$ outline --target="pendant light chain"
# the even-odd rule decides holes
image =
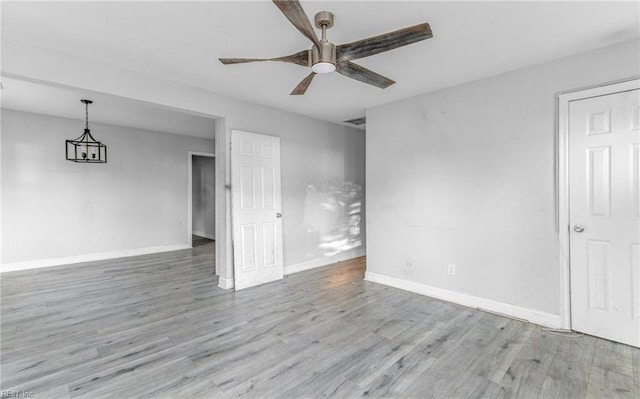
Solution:
[[[88,114],[88,104],[89,106],[88,101],[86,104],[85,102],[85,107],[86,123],[86,127],[87,131],[89,129]]]

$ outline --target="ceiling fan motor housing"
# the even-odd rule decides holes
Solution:
[[[336,65],[336,47],[334,44],[324,40],[321,44],[321,48],[319,49],[314,45],[312,48],[312,54],[311,52],[312,60],[312,65],[313,65],[319,62],[325,62],[330,63]]]

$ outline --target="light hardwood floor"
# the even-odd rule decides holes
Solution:
[[[216,398],[245,397],[285,398],[354,397],[478,398],[640,398],[640,350],[589,336],[574,338],[553,335],[533,325],[363,281],[365,262],[363,258],[289,276],[281,281],[238,292],[220,290],[213,272],[213,245],[209,244],[190,250],[6,274],[2,274],[1,345],[1,388],[32,392],[33,398],[151,398]]]

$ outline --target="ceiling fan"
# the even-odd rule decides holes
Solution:
[[[273,2],[293,25],[306,37],[313,43],[312,48],[290,55],[281,57],[261,59],[257,58],[218,58],[224,65],[263,61],[277,61],[291,63],[311,68],[312,72],[303,79],[292,91],[290,95],[301,95],[305,93],[316,74],[322,74],[336,71],[345,76],[383,89],[395,83],[395,81],[352,62],[352,60],[366,57],[431,38],[432,32],[428,23],[424,23],[387,33],[340,45],[336,45],[328,41],[326,37],[326,30],[332,27],[334,22],[334,15],[327,11],[321,11],[315,15],[315,26],[322,30],[322,39],[318,38],[299,1],[295,0],[273,0]]]

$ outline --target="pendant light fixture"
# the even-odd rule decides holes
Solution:
[[[73,162],[82,163],[107,163],[107,149],[106,145],[94,139],[90,132],[88,118],[88,106],[93,103],[91,100],[83,99],[80,101],[85,104],[85,109],[86,123],[84,133],[79,137],[73,140],[66,140],[66,159]]]

